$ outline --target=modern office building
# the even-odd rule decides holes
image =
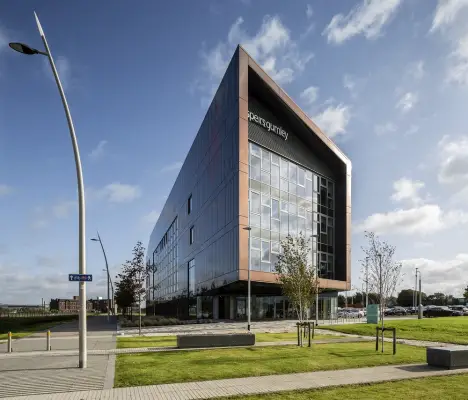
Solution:
[[[146,262],[151,270],[147,285],[148,313],[186,318],[246,319],[248,263],[250,242],[250,256],[252,299],[252,319],[295,317],[287,298],[283,297],[274,272],[275,261],[280,250],[280,241],[287,236],[302,232],[311,238],[310,260],[317,268],[321,290],[319,302],[320,317],[333,315],[336,309],[338,291],[350,290],[351,178],[351,162],[337,147],[239,45],[230,63],[186,158],[150,238]]]

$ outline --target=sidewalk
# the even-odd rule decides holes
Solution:
[[[49,395],[36,395],[24,397],[11,397],[4,400],[100,400],[125,399],[152,400],[156,399],[175,400],[205,399],[224,396],[244,395],[296,390],[313,389],[355,384],[365,384],[419,378],[423,377],[448,375],[468,373],[468,369],[449,370],[432,368],[425,365],[416,365],[382,366],[378,367],[316,372],[231,379],[185,383],[121,388],[98,391],[96,390],[53,394]]]

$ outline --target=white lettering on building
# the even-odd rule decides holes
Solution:
[[[287,140],[289,134],[280,127],[275,125],[268,121],[267,121],[263,118],[262,118],[250,111],[248,111],[248,120],[254,122],[259,125],[262,126],[270,132],[272,132],[280,136],[285,140]]]

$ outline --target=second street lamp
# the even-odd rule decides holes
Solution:
[[[14,42],[9,44],[10,48],[20,53],[27,55],[34,55],[39,54],[47,57],[53,73],[61,98],[67,119],[74,155],[78,188],[79,224],[78,223],[79,235],[79,274],[86,274],[86,253],[85,230],[85,198],[83,177],[79,149],[74,127],[71,115],[65,95],[45,34],[36,13],[34,13],[38,30],[44,45],[45,51],[40,51],[22,43]],[[87,342],[86,338],[87,332],[87,314],[86,291],[86,282],[83,281],[79,283],[79,301],[80,305],[79,312],[79,368],[86,368],[87,364]]]
[[[110,320],[110,311],[111,307],[110,298],[110,288],[111,282],[109,270],[108,263],[106,255],[102,241],[98,232],[97,233],[97,238],[93,238],[90,240],[100,243],[104,258],[106,267],[105,271],[107,271],[107,317],[108,323]]]

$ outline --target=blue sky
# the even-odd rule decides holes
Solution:
[[[324,1],[221,0],[157,2],[141,0],[136,4],[126,1],[105,1],[43,2],[7,0],[0,2],[0,277],[0,302],[40,303],[42,298],[77,295],[77,288],[66,281],[68,273],[77,271],[77,225],[76,182],[71,144],[58,92],[45,59],[40,56],[25,57],[8,49],[8,41],[19,41],[42,47],[32,12],[37,11],[60,71],[73,116],[81,152],[87,196],[87,237],[99,230],[114,270],[131,255],[132,246],[140,239],[146,247],[149,235],[202,120],[212,96],[237,43],[241,43],[305,111],[340,146],[353,162],[353,286],[360,288],[359,271],[364,228],[372,230],[397,247],[396,257],[404,263],[402,287],[411,287],[414,267],[419,266],[423,272],[425,292],[444,291],[458,296],[466,282],[468,266],[467,232],[468,214],[468,144],[466,110],[468,95],[468,29],[463,23],[468,15],[468,0],[390,0]],[[104,263],[98,244],[89,241],[87,249],[88,272],[96,276],[88,288],[90,296],[105,295]]]

